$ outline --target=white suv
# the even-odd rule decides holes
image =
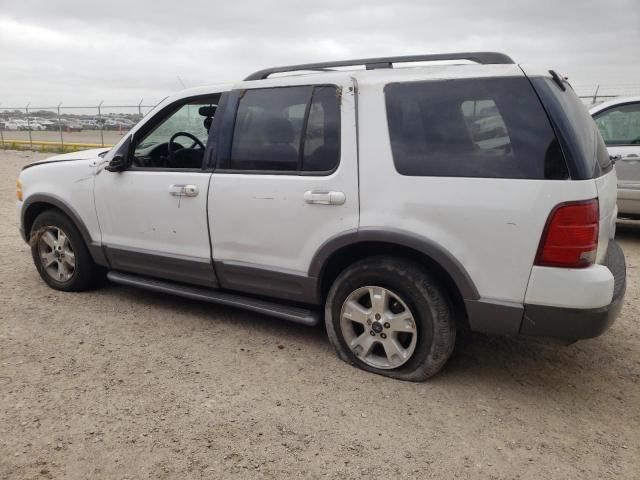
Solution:
[[[479,53],[368,59],[274,68],[256,72],[241,82],[187,90],[163,101],[111,150],[95,150],[58,156],[24,167],[18,182],[18,207],[23,237],[30,242],[34,263],[44,281],[58,290],[75,291],[89,289],[103,269],[113,282],[244,308],[312,326],[324,318],[330,340],[343,360],[369,371],[404,380],[422,381],[438,372],[452,352],[457,329],[466,324],[473,330],[492,334],[554,337],[569,341],[600,335],[618,315],[625,289],[625,256],[613,240],[616,215],[616,174],[597,127],[566,81],[554,72],[527,72],[502,53]],[[462,64],[423,65],[434,60],[456,60]],[[424,62],[418,67],[392,68],[403,62]],[[359,70],[333,70],[350,66],[366,66]]]

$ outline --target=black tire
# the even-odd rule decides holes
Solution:
[[[408,381],[423,381],[433,376],[440,370],[452,353],[455,344],[456,328],[454,310],[448,297],[440,285],[422,268],[415,263],[400,257],[377,256],[364,259],[355,263],[342,272],[334,282],[328,294],[325,306],[325,321],[329,339],[341,359],[364,370],[385,376]],[[340,325],[340,317],[343,305],[351,293],[364,286],[373,286],[382,287],[398,295],[412,312],[417,332],[417,342],[412,354],[406,362],[398,367],[389,369],[376,368],[364,362],[348,347]]]
[[[85,291],[94,287],[101,271],[95,264],[79,231],[72,221],[60,211],[53,209],[42,212],[37,216],[33,223],[30,233],[30,244],[33,261],[42,279],[52,288],[63,291]],[[62,281],[55,280],[46,270],[41,260],[38,245],[41,237],[48,227],[55,227],[63,231],[67,237],[75,257],[75,267],[69,279]]]

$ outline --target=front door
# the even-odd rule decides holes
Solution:
[[[595,121],[602,135],[611,156],[620,157],[616,165],[616,172],[618,180],[618,205],[622,214],[640,214],[640,102],[630,102],[611,107],[594,115]]]
[[[210,96],[184,100],[163,109],[140,128],[134,135],[128,151],[129,168],[121,172],[102,171],[96,176],[95,191],[96,208],[104,245],[112,269],[168,279],[181,282],[210,286],[217,286],[211,258],[207,213],[207,195],[212,171],[203,168],[204,153],[209,135],[208,131],[220,96]]]
[[[323,244],[336,235],[354,231],[358,228],[359,210],[354,87],[346,75],[339,81],[313,85],[295,85],[233,91],[221,121],[223,145],[218,148],[217,165],[213,175],[209,200],[209,210],[215,266],[222,287],[264,295],[311,303],[317,300],[315,279],[309,277],[309,268],[313,257]],[[232,134],[226,134],[226,128],[233,129]]]

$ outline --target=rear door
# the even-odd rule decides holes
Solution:
[[[312,303],[318,299],[314,280],[307,275],[312,258],[322,244],[337,234],[357,229],[359,213],[354,87],[350,78],[341,75],[323,83],[273,86],[268,88],[247,88],[233,92],[223,115],[215,169],[212,179],[209,200],[209,211],[214,261],[219,281],[224,288]]]

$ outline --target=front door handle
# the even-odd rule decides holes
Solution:
[[[304,199],[306,203],[311,204],[334,205],[340,205],[344,204],[346,200],[346,196],[343,192],[335,191],[324,191],[312,190],[304,193]]]
[[[181,196],[194,197],[198,195],[199,191],[197,186],[195,185],[174,184],[169,186],[169,194],[176,196]]]

